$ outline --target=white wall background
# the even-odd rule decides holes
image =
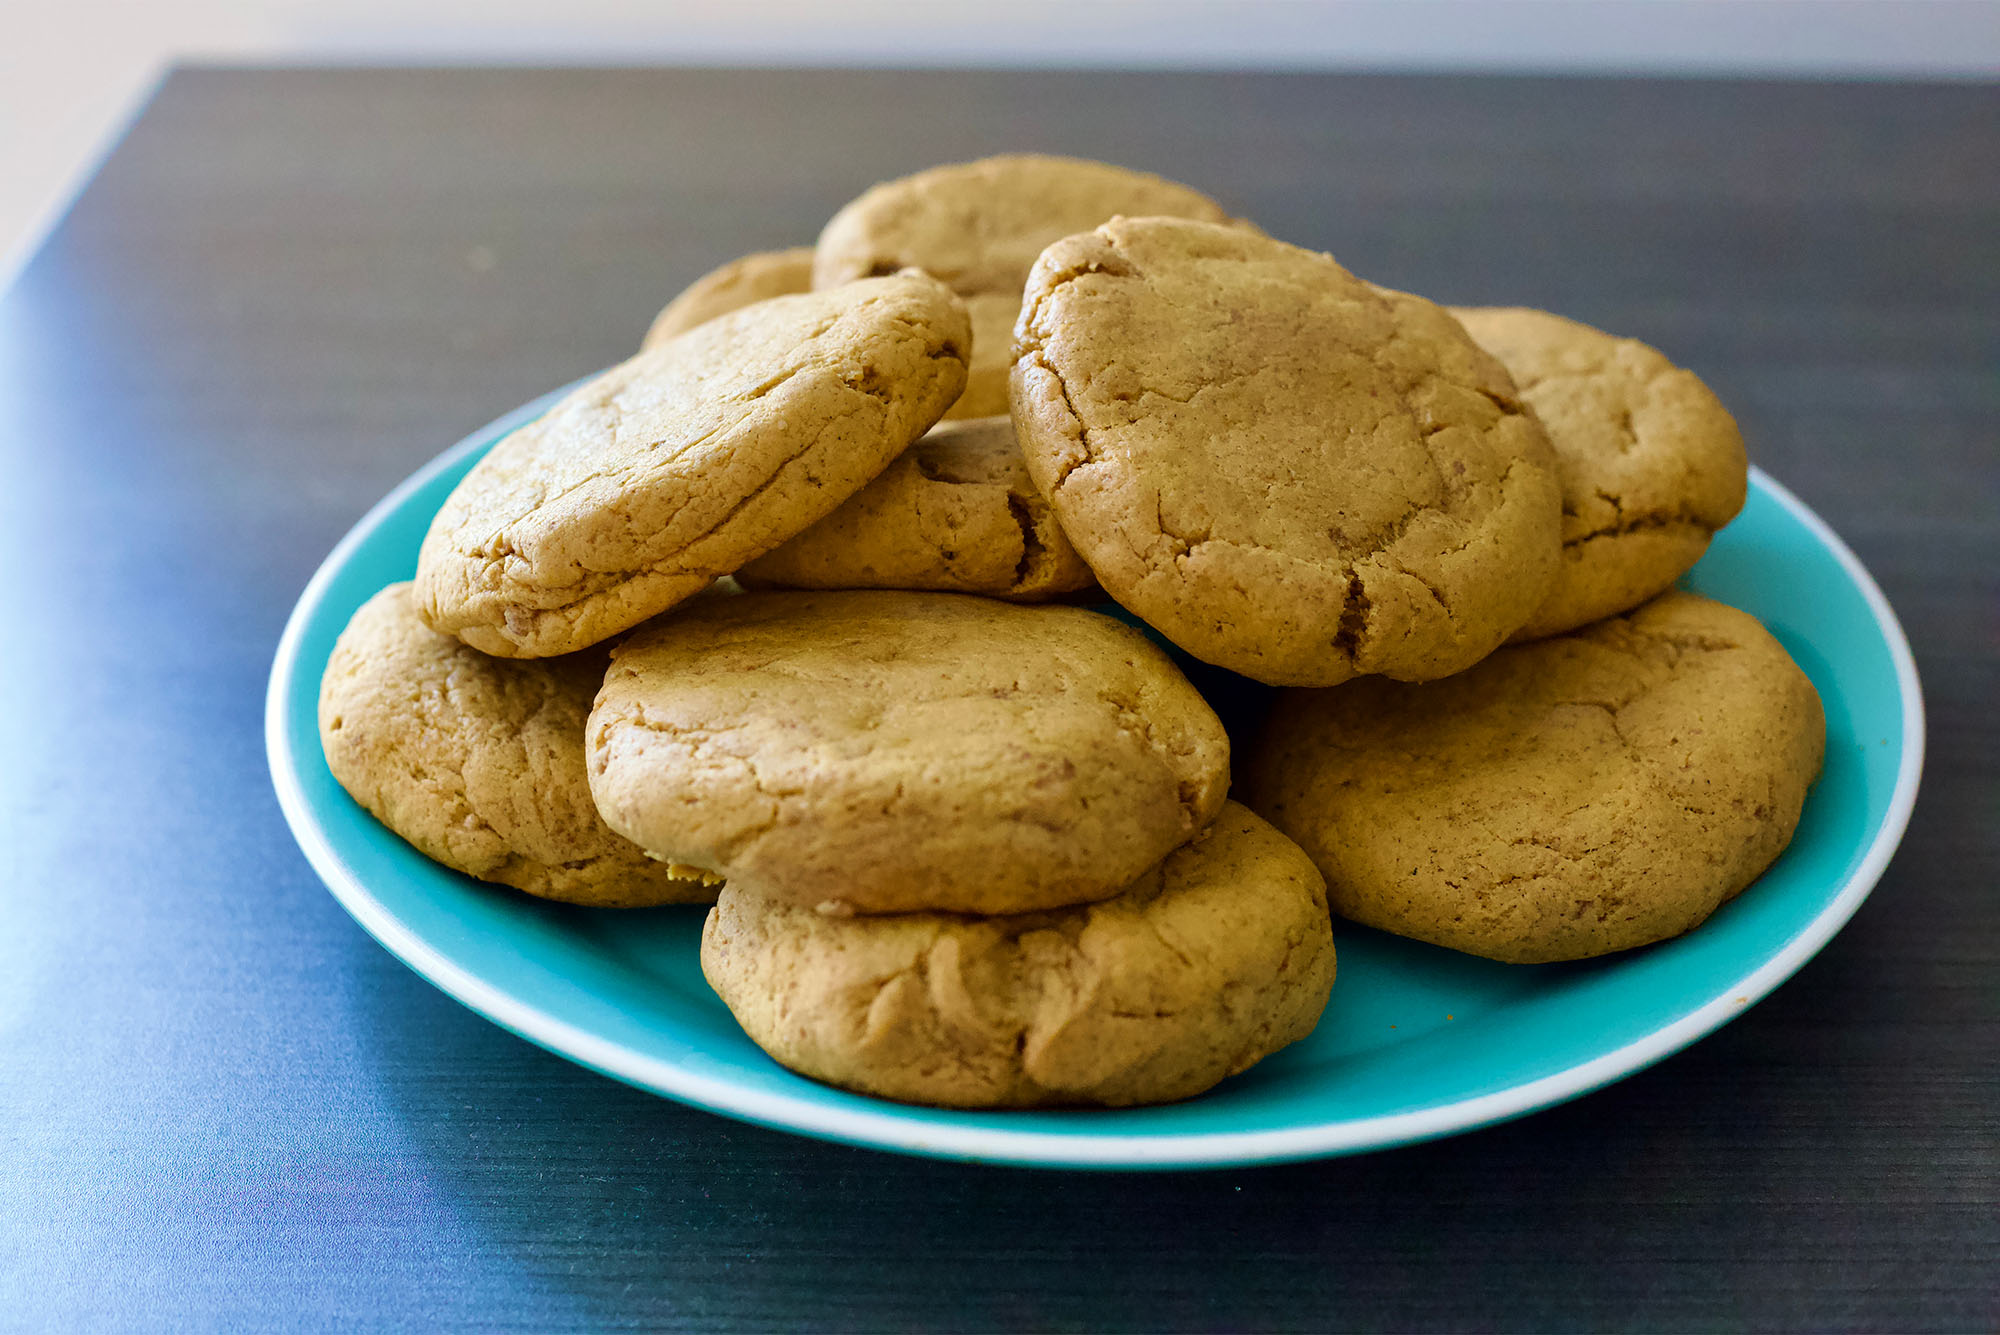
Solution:
[[[2000,0],[1028,0],[957,4],[939,0],[351,0],[0,0],[0,288],[5,284],[168,63],[177,60],[385,63],[847,64],[1200,66],[1980,79],[2000,78]]]

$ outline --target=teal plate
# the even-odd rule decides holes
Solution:
[[[1331,1003],[1314,1034],[1194,1101],[1139,1110],[977,1113],[911,1107],[834,1090],[785,1071],[753,1047],[703,981],[696,961],[701,909],[590,910],[554,905],[473,881],[427,860],[357,807],[328,773],[316,733],[317,684],[337,636],[355,609],[384,585],[411,577],[421,537],[448,492],[496,439],[546,409],[554,394],[527,405],[444,453],[385,497],[335,548],[299,599],[278,648],[267,699],[267,752],[283,810],[305,854],[342,904],[387,949],[463,1004],[537,1044],[624,1082],[729,1116],[839,1141],[954,1159],[1093,1168],[1238,1165],[1332,1155],[1424,1140],[1507,1119],[1580,1095],[1653,1063],[1730,1020],[1797,970],[1848,920],[1879,878],[1903,832],[1916,794],[1924,740],[1920,688],[1906,641],[1878,587],[1836,534],[1783,487],[1754,470],[1748,505],[1686,580],[1689,587],[1757,614],[1812,677],[1827,708],[1828,757],[1791,847],[1760,881],[1688,937],[1597,961],[1541,967],[1497,964],[1351,927],[1338,930],[1339,969]]]

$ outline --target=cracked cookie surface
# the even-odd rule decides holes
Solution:
[[[821,232],[814,258],[814,286],[822,288],[907,266],[921,268],[945,282],[966,301],[974,329],[966,391],[947,416],[973,418],[1007,413],[1012,334],[1025,280],[1038,254],[1051,242],[1119,215],[1170,215],[1227,222],[1227,212],[1202,193],[1160,177],[1099,162],[1048,155],[1010,154],[938,167],[876,185],[841,209]]]
[[[713,877],[654,861],[604,824],[589,794],[583,747],[585,720],[609,659],[603,650],[535,662],[498,661],[426,627],[415,614],[408,583],[385,588],[356,612],[337,642],[322,680],[318,720],[324,753],[333,775],[365,809],[427,856],[459,871],[547,898],[588,905],[629,907],[714,900]]]
[[[1014,912],[1107,898],[1214,817],[1228,786],[1228,742],[1217,717],[1161,651],[1132,628],[1080,608],[1031,608],[956,594],[864,592],[755,592],[681,609],[620,643],[590,718],[587,742],[591,789],[609,825],[659,857],[713,871],[756,893],[831,912]]]
[[[1464,674],[1434,683],[1356,682],[1333,690],[1282,692],[1246,767],[1244,800],[1300,843],[1325,875],[1336,913],[1398,934],[1507,962],[1580,959],[1659,941],[1692,929],[1761,874],[1788,844],[1823,756],[1826,724],[1812,682],[1752,616],[1694,595],[1671,592],[1634,611],[1570,634],[1503,649]]]
[[[1522,308],[1453,308],[1453,313],[1478,343],[1506,366],[1525,401],[1536,410],[1554,446],[1563,493],[1563,565],[1554,590],[1513,638],[1519,641],[1567,631],[1637,605],[1668,588],[1704,554],[1714,532],[1735,518],[1746,498],[1747,462],[1741,432],[1725,407],[1701,380],[1647,345],[1545,312]]]
[[[1045,913],[978,918],[930,912],[838,919],[727,888],[704,926],[703,972],[755,1043],[788,1067],[835,1085],[904,1101],[957,1107],[1126,1106],[1189,1098],[1311,1032],[1327,1001],[1335,971],[1335,951],[1321,878],[1299,848],[1243,807],[1228,802],[1212,825],[1107,901]]]
[[[911,447],[871,483],[823,520],[738,572],[744,580],[788,587],[837,589],[880,588],[974,593],[1017,601],[1039,601],[1088,588],[1095,582],[1029,477],[1008,417],[941,423]]]
[[[799,247],[784,250],[754,253],[729,262],[694,281],[659,312],[643,340],[642,347],[647,349],[720,316],[772,297],[802,293],[811,290],[813,248]]]
[[[420,550],[416,582],[419,611],[429,625],[496,656],[539,657],[569,652],[604,639],[676,604],[811,525],[867,483],[935,421],[962,388],[969,324],[962,304],[937,281],[913,271],[816,293],[774,298],[720,317],[641,354],[572,392],[544,416],[500,441],[464,478],[435,517]]]
[[[1196,657],[1273,685],[1331,685],[1367,673],[1419,681],[1463,670],[1504,641],[1546,597],[1559,565],[1559,495],[1549,443],[1499,363],[1478,348],[1444,311],[1421,298],[1374,289],[1325,256],[1224,226],[1170,219],[1120,219],[1052,245],[1035,265],[1017,330],[1012,404],[1025,461],[1063,528],[1110,595]]]

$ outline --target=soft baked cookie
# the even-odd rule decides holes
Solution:
[[[542,897],[589,905],[630,906],[713,901],[715,877],[655,861],[604,825],[589,794],[583,747],[585,721],[608,660],[603,650],[535,662],[495,660],[423,625],[413,608],[409,583],[388,586],[357,611],[338,639],[322,680],[318,720],[324,753],[333,775],[364,808],[427,856],[477,878],[505,884]]]
[[[800,588],[884,588],[975,593],[1021,601],[1039,601],[1090,587],[1094,580],[1030,480],[1008,417],[940,423],[859,493],[809,529],[739,571],[749,581]]]
[[[1170,854],[1111,901],[1045,913],[983,918],[930,913],[835,919],[727,887],[706,922],[702,945],[703,972],[754,1042],[787,1067],[835,1085],[910,1102],[962,1107],[1158,1103],[1192,1096],[1311,1032],[1325,1006],[1336,968],[1322,880],[1299,848],[1238,804],[1228,803],[1205,833]]]
[[[681,609],[620,643],[591,715],[587,743],[592,794],[609,824],[656,856],[723,874],[749,891],[829,912],[1015,912],[1107,898],[1214,817],[1228,786],[1228,740],[1214,714],[1161,651],[1131,628],[1083,609],[1021,606],[955,594],[870,591],[749,593]]]
[[[505,438],[463,479],[436,516],[419,552],[417,604],[427,623],[488,653],[534,658],[573,651],[617,633],[681,601],[814,523],[873,478],[938,418],[962,388],[969,327],[963,307],[940,283],[914,271],[821,292],[773,298],[725,315],[646,351],[576,390],[541,418]]]
[[[1584,958],[1656,942],[1693,928],[1765,870],[1789,842],[1824,753],[1825,727],[1820,701],[1810,680],[1753,617],[1695,595],[1670,593],[1636,610],[1571,634],[1503,649],[1461,676],[1417,686],[1369,679],[1332,690],[1282,692],[1247,767],[1245,800],[1301,844],[1326,876],[1336,912],[1384,930],[1502,961],[1538,962]]]
[[[1563,494],[1563,567],[1553,592],[1513,638],[1518,641],[1566,631],[1634,606],[1665,590],[1703,555],[1714,532],[1736,516],[1746,498],[1747,464],[1742,436],[1729,412],[1699,379],[1647,345],[1539,310],[1515,308],[1453,308],[1453,313],[1477,342],[1505,365],[1524,400],[1537,412],[1555,449]]]
[[[966,301],[974,329],[967,388],[949,417],[979,417],[1007,413],[1011,340],[1025,280],[1038,254],[1050,243],[1119,215],[1167,215],[1226,221],[1227,213],[1204,194],[1160,177],[1094,161],[1034,154],[1012,154],[938,167],[874,186],[838,212],[821,232],[814,260],[814,286],[822,288],[913,265],[942,279]]]
[[[1545,599],[1559,567],[1560,496],[1549,442],[1498,362],[1479,349],[1447,313],[1421,298],[1374,289],[1325,256],[1224,226],[1164,218],[1122,218],[1052,245],[1036,263],[1020,318],[1013,384],[1014,416],[1028,470],[1106,592],[1195,656],[1268,684],[1331,685],[1365,673],[1419,681],[1462,671],[1503,642]]]
[[[717,317],[774,296],[802,293],[811,290],[813,247],[799,247],[778,251],[753,253],[725,264],[697,279],[659,311],[641,346],[648,349]]]

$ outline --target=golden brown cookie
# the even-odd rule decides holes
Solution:
[[[999,417],[940,423],[864,489],[806,531],[744,567],[740,574],[752,582],[799,588],[883,588],[974,593],[1020,601],[1040,601],[1091,587],[1093,579],[1027,474],[1010,419]]]
[[[953,1107],[1126,1106],[1190,1098],[1312,1031],[1334,980],[1335,956],[1322,880],[1299,848],[1239,805],[1228,803],[1213,825],[1107,902],[1044,913],[982,918],[933,913],[834,919],[727,887],[704,927],[703,971],[752,1039],[784,1065],[828,1083],[894,1099]]]
[[[1517,642],[1566,631],[1632,607],[1665,590],[1703,555],[1714,532],[1738,514],[1746,497],[1747,463],[1742,436],[1729,412],[1701,381],[1650,347],[1546,312],[1517,308],[1454,308],[1453,313],[1478,343],[1505,365],[1524,399],[1538,413],[1555,449],[1563,494],[1563,567],[1553,593],[1513,637]]]
[[[1224,226],[1166,218],[1123,219],[1051,245],[1034,267],[1017,335],[1013,412],[1028,469],[1069,537],[1108,593],[1194,656],[1270,684],[1331,685],[1365,673],[1419,681],[1460,672],[1503,642],[1545,599],[1558,570],[1560,502],[1549,443],[1499,363],[1479,349],[1448,314],[1421,298],[1376,290],[1322,255]]]
[[[502,883],[542,897],[589,905],[629,907],[714,900],[714,877],[655,861],[604,825],[589,794],[583,751],[584,723],[608,661],[602,650],[525,664],[491,658],[423,625],[412,606],[410,584],[386,588],[357,611],[335,645],[322,680],[318,723],[329,769],[358,803],[428,857],[478,878]]]
[[[772,592],[717,599],[680,610],[620,643],[590,719],[587,745],[592,792],[609,825],[657,856],[722,874],[749,891],[829,912],[1022,912],[1108,897],[1208,822],[1222,803],[1228,782],[1228,741],[1216,716],[1160,650],[1131,628],[1080,608],[1030,608],[964,595],[893,592]]]
[[[813,248],[799,247],[786,250],[754,253],[725,264],[694,281],[658,313],[641,346],[647,349],[720,316],[774,296],[802,293],[811,290]]]
[[[722,316],[637,356],[576,390],[541,418],[504,439],[463,479],[436,516],[420,550],[416,584],[419,611],[427,623],[491,654],[537,658],[580,649],[670,607],[813,524],[866,484],[931,425],[962,388],[969,326],[962,304],[935,280],[912,271],[826,291],[771,299]]]
[[[1368,680],[1330,690],[1282,692],[1247,768],[1245,801],[1300,843],[1324,873],[1336,912],[1395,933],[1510,963],[1579,959],[1660,941],[1695,927],[1764,871],[1789,842],[1822,759],[1825,731],[1820,701],[1809,679],[1753,617],[1695,595],[1670,593],[1636,610],[1571,634],[1504,649],[1462,675],[1420,686]]]
[[[966,301],[974,329],[967,390],[947,416],[966,419],[1007,413],[1011,339],[1025,280],[1038,254],[1050,243],[1119,215],[1167,215],[1227,221],[1225,210],[1203,194],[1163,178],[1094,161],[1034,154],[1011,154],[939,167],[876,185],[835,214],[820,235],[814,262],[814,286],[822,288],[914,265],[944,280]]]

